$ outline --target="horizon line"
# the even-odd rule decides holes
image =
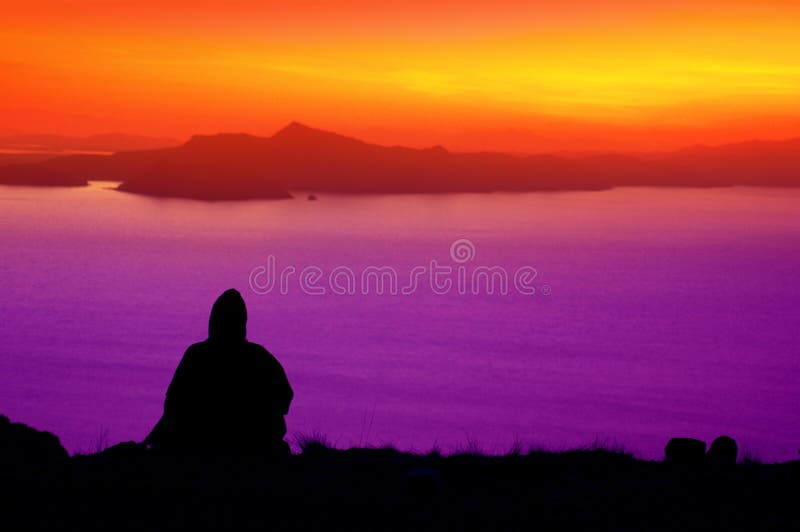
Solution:
[[[188,136],[179,138],[169,135],[130,133],[119,131],[111,131],[77,135],[43,132],[20,132],[14,133],[0,132],[0,141],[13,137],[55,137],[65,140],[80,140],[87,141],[97,137],[129,137],[152,140],[174,141],[178,144],[166,144],[162,147],[130,150],[116,150],[112,152],[125,151],[144,151],[148,149],[175,148],[184,145],[196,137],[235,136],[246,136],[266,139],[271,138],[292,127],[298,127],[308,130],[349,139],[382,147],[398,147],[414,149],[443,149],[451,153],[499,153],[518,156],[547,155],[615,154],[626,155],[668,154],[696,148],[716,148],[746,144],[773,143],[800,141],[800,131],[796,135],[771,139],[756,137],[717,143],[710,142],[691,143],[677,147],[651,150],[643,149],[606,149],[594,148],[548,149],[533,151],[487,149],[453,149],[443,143],[427,144],[403,143],[384,143],[311,125],[297,120],[292,120],[270,134],[256,133],[248,131],[222,130],[209,133],[193,133]],[[39,153],[59,153],[43,150]]]

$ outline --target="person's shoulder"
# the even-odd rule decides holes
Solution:
[[[191,344],[186,350],[184,354],[184,359],[192,360],[202,358],[208,352],[210,348],[207,340]]]
[[[208,344],[208,340],[203,341],[192,344],[187,348],[186,353],[195,353],[208,350],[209,345]]]
[[[270,354],[268,350],[263,346],[259,344],[250,341],[246,341],[246,349],[254,353],[266,354]]]
[[[247,341],[246,345],[249,352],[250,352],[256,355],[265,357],[270,360],[277,361],[277,360],[266,348],[259,344]]]

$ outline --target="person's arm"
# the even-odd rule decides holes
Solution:
[[[191,365],[189,361],[192,357],[190,356],[191,346],[184,354],[174,374],[166,393],[164,404],[164,413],[143,443],[148,444],[162,445],[174,428],[174,420],[177,412],[181,411],[184,400],[185,392],[184,393],[186,379],[187,367]]]
[[[294,393],[283,368],[280,363],[276,360],[276,364],[278,369],[278,384],[277,389],[279,393],[278,397],[281,408],[281,413],[287,416]]]
[[[164,411],[165,416],[170,416],[180,414],[183,410],[188,398],[186,397],[187,393],[188,383],[187,375],[191,374],[194,358],[194,353],[193,346],[190,346],[184,354],[175,372],[172,380],[166,392]]]
[[[264,350],[269,363],[270,385],[269,389],[272,403],[282,415],[288,414],[290,404],[294,394],[285,372],[279,361],[268,351]]]

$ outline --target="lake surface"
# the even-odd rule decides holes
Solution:
[[[766,461],[796,459],[800,443],[800,202],[799,190],[746,188],[704,189],[621,188],[610,191],[473,195],[320,196],[318,201],[296,200],[209,203],[141,197],[108,190],[109,183],[82,189],[0,188],[0,293],[0,411],[17,421],[55,432],[72,453],[145,436],[159,416],[166,387],[187,345],[205,338],[211,303],[227,287],[240,289],[249,307],[248,337],[271,350],[284,366],[297,394],[287,420],[290,434],[319,432],[337,446],[391,444],[403,449],[452,451],[476,445],[489,452],[504,452],[516,441],[536,447],[564,449],[598,442],[622,446],[642,457],[658,459],[669,436],[689,436],[710,440],[723,433],[734,437],[748,454]],[[374,289],[312,295],[299,284],[299,272],[312,265],[321,269],[323,289],[334,270],[358,279],[369,266],[390,266],[406,289],[415,266],[430,267],[431,261],[453,268],[451,290],[431,287],[424,275],[413,293],[376,294]],[[532,296],[510,286],[507,294],[457,289],[459,266],[470,276],[479,266],[497,266],[511,276],[522,266],[536,268]],[[285,289],[259,295],[250,288],[251,272],[262,293],[270,254],[277,269],[296,267]],[[461,238],[461,250],[451,257],[451,244]]]

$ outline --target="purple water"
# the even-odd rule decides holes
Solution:
[[[320,432],[338,446],[392,444],[403,449],[449,451],[476,445],[489,452],[503,452],[515,442],[556,450],[599,442],[621,445],[641,457],[659,458],[670,436],[712,437],[731,434],[749,454],[766,461],[795,459],[800,445],[800,268],[800,191],[789,189],[620,189],[598,192],[423,196],[321,196],[319,201],[294,200],[212,204],[179,200],[158,200],[115,192],[96,184],[86,189],[41,189],[0,187],[1,261],[0,266],[0,413],[57,434],[72,453],[145,436],[160,415],[164,391],[186,346],[205,337],[210,304],[227,287],[239,288],[249,305],[248,337],[270,349],[283,364],[297,394],[287,420],[290,434]],[[426,284],[410,295],[307,295],[294,283],[285,294],[257,295],[249,289],[249,273],[273,254],[279,267],[316,265],[326,273],[341,265],[357,272],[370,265],[388,265],[403,275],[433,260],[455,267],[449,245],[462,237],[474,243],[476,255],[466,266],[497,265],[511,272],[527,264],[537,269],[536,294],[434,293]]]

